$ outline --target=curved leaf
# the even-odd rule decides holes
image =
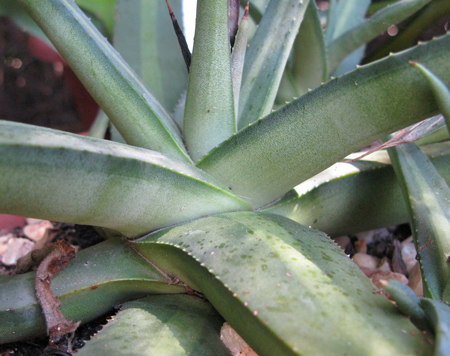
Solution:
[[[187,290],[181,285],[171,284],[171,280],[137,254],[125,243],[118,240],[109,240],[78,253],[77,257],[52,279],[52,289],[62,304],[59,308],[66,318],[88,322],[107,312],[114,306],[125,301],[145,296],[149,294],[160,294],[183,293]],[[2,291],[0,301],[0,343],[12,342],[39,335],[45,334],[46,330],[45,320],[35,295],[35,272],[13,276],[0,275],[0,290]]]
[[[187,88],[187,71],[165,1],[143,0],[119,0],[117,6],[113,40],[114,46],[122,56],[149,88],[153,94],[163,105],[168,112],[173,112],[176,105],[182,93]],[[181,0],[172,0],[170,3],[181,25],[182,17],[182,11]]]
[[[324,355],[333,350],[335,354],[358,355],[409,355],[414,353],[429,352],[430,347],[409,320],[399,314],[394,307],[384,296],[374,293],[374,287],[353,262],[324,234],[304,227],[288,219],[274,215],[245,212],[219,215],[194,221],[187,224],[162,230],[132,243],[147,258],[171,275],[184,281],[191,287],[202,292],[220,313],[259,355]]]
[[[190,70],[183,125],[183,132],[189,152],[193,160],[197,161],[212,149],[236,132],[236,120],[234,110],[232,75],[231,71],[230,42],[228,27],[229,16],[228,9],[229,0],[218,0],[214,1],[200,0],[197,5],[196,29]]]
[[[450,269],[448,262],[448,256],[450,256],[450,189],[446,182],[433,165],[414,143],[408,143],[387,149],[395,171],[400,183],[405,200],[407,204],[409,219],[421,267],[424,289],[424,295],[440,301],[443,296],[444,290],[449,283]]]
[[[446,84],[450,84],[450,36],[447,35],[359,69],[331,81],[316,89],[242,130],[219,146],[198,162],[197,166],[214,176],[233,189],[236,194],[244,198],[254,207],[260,207],[276,199],[306,179],[316,174],[347,155],[394,131],[434,115],[438,108],[425,78],[407,61],[414,60],[425,65]]]
[[[160,296],[156,295],[123,304],[121,309],[108,324],[78,351],[76,355],[115,356],[175,355],[184,356],[190,355],[201,356],[230,356],[229,352],[221,341],[219,336],[223,320],[209,303],[184,295]]]
[[[369,0],[341,0],[330,2],[329,13],[327,17],[326,33],[325,31],[327,48],[333,40],[340,36],[345,32],[355,28],[363,22],[371,1]],[[364,46],[362,46],[352,53],[342,62],[340,66],[333,71],[332,67],[327,65],[328,72],[335,76],[343,74],[352,70],[360,63],[360,61],[364,54]]]
[[[333,40],[352,28],[354,28],[360,24],[364,19],[366,13],[371,1],[369,0],[340,0],[334,3],[329,13],[327,21],[326,38],[328,45]],[[331,23],[331,27],[327,25]]]
[[[205,215],[227,211],[248,210],[248,205],[234,195],[229,189],[188,163],[169,158],[159,153],[121,144],[64,133],[28,125],[4,122],[0,122],[0,211],[6,213],[112,228],[129,237],[139,236],[159,228],[201,217]]]
[[[245,57],[247,46],[248,28],[248,24],[249,20],[248,17],[249,5],[250,3],[248,2],[245,7],[244,14],[239,25],[236,36],[235,41],[232,52],[232,62],[231,64],[232,68],[233,88],[235,111],[235,115],[237,115],[239,103],[240,91],[242,79],[242,75]]]
[[[348,55],[361,46],[365,44],[387,29],[391,25],[396,24],[413,14],[432,0],[403,0],[387,6],[364,22],[341,35],[329,44],[329,70],[331,71]]]
[[[310,1],[306,11],[304,19],[294,43],[293,60],[292,71],[298,93],[297,97],[308,92],[308,89],[314,89],[327,80],[327,56],[324,37],[318,13],[317,7],[314,1]]]
[[[450,14],[450,2],[446,0],[433,0],[421,10],[409,21],[405,28],[399,28],[399,33],[390,39],[389,43],[380,48],[373,53],[367,53],[364,60],[366,63],[375,61],[388,55],[392,52],[398,52],[415,45],[425,31],[436,24],[446,14]]]
[[[448,306],[440,302],[425,298],[422,298],[420,305],[424,310],[428,319],[429,323],[433,326],[436,337],[436,346],[433,355],[436,356],[450,356],[450,310]]]
[[[96,29],[74,2],[69,0],[17,0],[39,25],[74,71],[93,97],[102,108],[128,143],[135,146],[147,148],[191,162],[187,154],[176,126],[170,116],[121,57],[100,33]]]
[[[447,127],[450,127],[450,90],[446,87],[444,83],[425,67],[418,63],[412,62],[411,64],[415,65],[418,68],[428,81],[433,92],[438,106],[441,113],[444,117],[446,121]]]
[[[377,152],[359,161],[344,163],[338,163],[306,181],[287,194],[283,199],[269,207],[260,210],[264,212],[278,214],[289,218],[301,224],[317,229],[335,237],[352,234],[408,222],[408,213],[401,189],[386,152]],[[424,147],[423,149],[433,164],[446,181],[450,183],[450,141]]]
[[[238,127],[242,128],[266,115],[271,111],[280,82],[294,41],[303,19],[309,0],[302,1],[294,0],[285,1],[271,0],[259,25],[256,33],[247,50],[244,64],[242,84],[239,104]]]
[[[415,325],[422,330],[431,330],[424,311],[420,305],[420,300],[412,290],[410,287],[397,280],[380,280],[384,288],[390,295],[392,300],[395,301],[397,307],[404,315],[408,316]]]

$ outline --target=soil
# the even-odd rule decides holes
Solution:
[[[55,346],[49,347],[49,341],[48,337],[42,337],[32,340],[0,345],[0,356],[14,356],[63,355],[72,355],[66,351],[69,340],[63,340]],[[95,231],[93,227],[89,226],[60,223],[53,223],[58,232],[51,242],[63,240],[71,245],[82,249],[97,244],[105,239]],[[115,315],[117,310],[113,309],[110,312],[86,324],[79,327],[71,341],[72,349],[74,351],[84,346],[86,340],[88,340],[103,327],[111,316]],[[11,274],[15,266],[10,267],[3,265],[0,261],[0,275]],[[17,228],[12,231],[16,236],[25,238],[21,228]]]
[[[66,82],[71,74],[62,60],[45,61],[38,58],[37,53],[33,53],[34,46],[30,46],[30,36],[14,24],[9,18],[0,17],[0,119],[32,124],[72,132],[80,132],[87,129],[86,125],[82,120],[76,102],[74,94]],[[34,45],[39,40],[33,38]],[[52,58],[58,58],[58,54]]]

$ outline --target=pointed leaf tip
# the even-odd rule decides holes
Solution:
[[[170,5],[168,0],[166,0],[166,3],[168,7],[169,12],[177,38],[179,43],[184,60],[186,64],[187,69],[188,73],[190,71],[191,57],[191,53],[187,44],[187,42],[175,16],[174,12]]]

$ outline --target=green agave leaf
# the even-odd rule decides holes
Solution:
[[[116,12],[117,0],[75,0],[75,1],[79,7],[92,13],[96,15],[103,23],[111,36],[115,27],[115,20]]]
[[[133,242],[133,246],[161,269],[185,282],[191,287],[202,292],[219,312],[260,356],[269,355],[321,355],[330,354],[330,350],[337,355],[397,355],[426,354],[430,347],[408,319],[400,315],[392,304],[383,296],[376,293],[372,284],[343,252],[340,248],[322,233],[302,226],[288,219],[274,215],[242,212],[218,215],[193,221],[184,225],[165,229]]]
[[[0,211],[6,213],[44,218],[56,221],[63,221],[112,228],[129,237],[139,236],[156,229],[194,219],[202,216],[226,211],[247,210],[249,206],[218,182],[188,163],[169,158],[159,153],[117,143],[74,135],[28,125],[0,121]]]
[[[317,7],[314,1],[310,1],[305,13],[304,19],[294,43],[292,71],[298,93],[297,96],[300,96],[308,92],[308,89],[314,89],[327,80],[327,56],[325,46],[325,42],[321,24],[319,19]]]
[[[335,237],[347,235],[408,222],[408,213],[401,189],[386,152],[382,151],[373,154],[359,161],[336,164],[298,186],[279,201],[261,211],[285,216],[301,224],[317,229]],[[450,182],[450,141],[427,146],[422,148],[445,181]],[[348,157],[353,159],[360,154],[356,154]]]
[[[187,88],[187,71],[165,1],[143,0],[118,0],[113,42],[116,49],[150,89],[154,95],[164,106],[167,111],[173,111],[182,93]],[[173,9],[179,23],[182,24],[182,11],[181,0],[173,0],[169,2]]]
[[[446,121],[447,127],[450,127],[450,90],[446,87],[444,83],[425,67],[418,63],[412,63],[418,68],[428,81],[433,92],[440,111],[443,115]]]
[[[231,355],[220,339],[220,329],[224,321],[209,303],[184,295],[160,296],[156,295],[131,302],[125,303],[120,310],[108,324],[78,351],[76,355],[117,356],[172,355],[221,356]]]
[[[182,285],[170,284],[171,280],[150,264],[125,243],[118,240],[109,240],[79,252],[76,258],[54,277],[52,284],[52,289],[62,304],[59,308],[66,319],[79,320],[87,322],[109,311],[114,305],[151,294],[185,293],[185,289]],[[46,333],[45,320],[35,295],[35,272],[28,273],[14,276],[0,276],[0,288],[1,292],[0,305],[0,343],[13,342]]]
[[[329,70],[331,71],[348,55],[361,46],[365,44],[387,29],[391,25],[396,24],[415,13],[432,0],[403,0],[387,6],[371,17],[357,26],[344,33],[334,40],[329,45]]]
[[[235,116],[238,111],[240,92],[245,55],[247,47],[248,27],[249,22],[248,15],[248,9],[249,3],[245,6],[244,14],[239,24],[234,45],[232,52],[232,64],[233,92],[234,98],[235,112]]]
[[[426,298],[421,298],[420,305],[424,310],[430,324],[433,325],[434,332],[436,336],[436,344],[433,356],[446,356],[450,355],[450,308],[446,305],[435,300],[430,299]]]
[[[74,2],[69,0],[17,0],[39,25],[71,67],[129,144],[140,147],[148,148],[191,162],[184,148],[183,143],[175,125],[170,116],[126,63],[107,41],[96,29]]]
[[[331,3],[328,17],[329,23],[327,21],[326,34],[325,40],[326,38],[327,48],[332,41],[343,33],[357,26],[364,21],[365,15],[370,4],[370,0],[365,0],[361,1],[357,0],[339,0],[341,1]],[[348,56],[337,69],[333,68],[327,66],[329,73],[335,76],[343,74],[351,70],[355,69],[356,65],[360,63],[360,61],[364,54],[364,47],[362,46]]]
[[[89,131],[88,136],[90,137],[102,139],[105,138],[105,133],[106,135],[107,131],[110,126],[110,122],[108,117],[104,112],[103,110],[99,110],[94,122],[90,128]]]
[[[433,0],[421,10],[419,11],[405,28],[400,28],[398,34],[394,37],[392,37],[389,43],[374,53],[370,54],[365,58],[365,62],[371,62],[384,57],[390,53],[400,51],[415,45],[425,30],[436,24],[444,15],[450,13],[450,2],[446,0]]]
[[[446,305],[437,301],[425,298],[421,298],[421,306],[424,310],[429,321],[433,326],[436,337],[436,344],[433,356],[446,356],[450,355],[450,308]]]
[[[324,35],[326,44],[328,44],[332,41],[334,34],[334,30],[336,26],[336,22],[338,21],[337,4],[337,0],[329,0],[328,8],[326,14],[326,27],[324,31]]]
[[[197,6],[196,27],[186,102],[183,126],[183,131],[187,146],[193,160],[197,161],[212,149],[236,132],[236,120],[234,110],[232,74],[231,69],[230,43],[228,27],[229,15],[228,9],[229,1],[225,0],[210,1],[206,0],[199,0]]]
[[[257,24],[260,22],[270,0],[254,0],[250,2],[249,11],[249,13],[251,17],[255,22]],[[241,7],[245,8],[246,5],[248,0],[240,0]]]
[[[353,152],[392,132],[436,114],[438,108],[426,80],[408,61],[418,61],[434,72],[447,86],[450,82],[450,36],[444,36],[427,43],[363,67],[325,84],[242,130],[219,146],[198,162],[197,166],[220,180],[255,208],[260,207],[273,201],[300,183],[328,167]]]
[[[450,189],[444,179],[429,160],[417,147],[414,143],[409,143],[387,149],[395,171],[400,183],[405,200],[407,204],[409,219],[416,249],[417,249],[423,277],[424,295],[434,299],[441,300],[445,288],[449,281],[450,273],[448,258],[450,254]]]
[[[327,29],[326,38],[328,44],[335,39],[347,31],[359,25],[364,19],[366,13],[371,1],[369,0],[340,0],[334,3],[329,14],[328,20],[331,25],[329,28],[327,21]]]
[[[401,191],[388,158],[382,162],[364,160],[348,163],[338,163],[306,181],[298,186],[279,201],[272,205],[262,209],[263,212],[278,214],[289,218],[299,223],[324,232],[333,237],[356,233],[407,222],[408,218],[405,205]],[[447,155],[444,160],[449,158],[450,152],[450,147]]]
[[[384,281],[384,289],[388,292],[398,308],[404,315],[408,316],[413,323],[422,330],[430,330],[430,327],[426,317],[425,313],[420,304],[420,300],[412,290],[410,287],[397,280],[391,280],[387,281]]]
[[[296,36],[302,22],[309,0],[302,1],[294,0],[285,1],[271,0],[246,53],[239,105],[239,116],[238,127],[242,128],[268,114],[272,109],[278,88],[290,53]]]

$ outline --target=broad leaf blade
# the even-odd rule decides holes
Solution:
[[[239,106],[239,115],[238,127],[242,128],[271,112],[278,88],[294,41],[303,19],[309,0],[303,2],[296,0],[283,1],[271,0],[268,6],[247,51],[245,60]]]
[[[327,22],[326,37],[327,49],[331,42],[343,33],[357,26],[364,21],[365,15],[370,4],[369,0],[341,0],[337,2],[330,3],[330,12],[328,18],[331,29],[330,30]],[[357,64],[359,64],[361,59],[364,54],[364,47],[362,46],[348,56],[334,72],[330,66],[328,66],[329,73],[335,76],[343,74],[354,69]]]
[[[285,216],[299,223],[324,232],[334,237],[345,235],[351,235],[361,232],[404,223],[408,222],[408,213],[401,189],[386,152],[378,152],[360,161],[348,163],[338,163],[306,181],[287,194],[283,199],[261,211]],[[450,183],[450,143],[446,142],[424,147],[425,151],[441,176],[445,178],[446,182]]]
[[[248,27],[248,11],[249,3],[245,6],[244,14],[239,25],[235,41],[232,52],[232,68],[233,88],[235,111],[235,115],[237,115],[239,104],[240,91],[242,79],[242,75],[246,51],[247,47]]]
[[[196,29],[188,87],[183,126],[183,131],[187,146],[193,160],[197,161],[212,149],[236,132],[236,121],[234,109],[232,75],[231,71],[230,44],[228,28],[228,0],[218,0],[214,1],[200,0],[197,5]]]
[[[135,146],[149,148],[156,151],[185,160],[190,161],[174,122],[164,109],[126,63],[107,41],[96,29],[74,2],[69,0],[45,0],[37,2],[30,0],[17,1],[25,8],[46,34],[86,87],[111,120],[128,143]]]
[[[178,285],[170,284],[170,279],[159,271],[140,256],[124,242],[117,240],[109,240],[79,252],[76,258],[54,277],[52,283],[52,289],[62,304],[60,310],[66,318],[86,322],[90,321],[109,311],[116,305],[123,302],[151,294],[161,294],[184,293],[185,287]],[[45,334],[46,330],[45,320],[35,294],[35,271],[15,276],[0,276],[0,284],[2,292],[0,300],[0,343],[12,342]]]
[[[169,14],[166,3],[162,1],[146,0],[118,0],[113,42],[116,49],[150,89],[154,95],[163,105],[168,112],[173,112],[176,105],[182,93],[187,87],[187,71]],[[171,0],[170,4],[181,25],[182,22],[182,11],[181,0]]]
[[[400,315],[395,308],[384,296],[374,293],[374,286],[339,248],[322,233],[309,229],[281,216],[250,213],[225,214],[198,220],[178,227],[170,228],[148,236],[134,243],[135,247],[162,269],[203,292],[210,302],[259,355],[326,355],[331,350],[340,355],[409,355],[415,352],[429,352],[430,345],[424,342],[423,337],[406,318]]]
[[[53,220],[99,226],[114,229],[129,237],[135,237],[156,229],[211,214],[227,211],[243,210],[250,209],[245,203],[217,181],[186,162],[169,158],[159,153],[112,142],[63,133],[48,129],[38,128],[28,125],[0,122],[0,194],[1,198],[0,211],[17,215],[38,217]]]
[[[197,163],[198,167],[216,177],[233,189],[236,194],[243,197],[254,207],[260,207],[276,199],[297,185],[355,151],[392,132],[436,114],[438,108],[426,80],[408,61],[414,60],[425,65],[437,75],[447,86],[450,82],[450,63],[449,59],[450,35],[437,39],[359,69],[329,82],[242,130],[218,147]]]
[[[449,282],[450,272],[448,261],[450,254],[450,188],[433,165],[414,143],[409,143],[387,149],[394,168],[401,185],[405,200],[407,203],[409,219],[422,271],[424,290],[424,295],[434,299],[441,300],[445,288]]]
[[[407,24],[406,28],[399,28],[400,32],[395,36],[391,38],[390,42],[377,50],[373,53],[367,54],[365,59],[366,63],[375,61],[388,55],[392,52],[398,52],[415,45],[425,31],[437,23],[443,16],[443,14],[448,14],[450,11],[450,2],[446,0],[433,0],[416,14],[412,20]]]
[[[78,351],[77,355],[115,356],[176,355],[182,356],[186,355],[211,356],[230,356],[229,352],[221,341],[219,336],[223,320],[209,303],[184,295],[165,296],[153,296],[126,303],[121,308],[117,315],[104,326],[102,330],[86,343],[84,347]]]
[[[421,306],[424,310],[428,319],[429,323],[433,325],[434,330],[436,337],[436,344],[433,356],[450,356],[450,311],[449,306],[439,302],[425,298],[421,298]]]
[[[410,64],[414,64],[422,73],[428,81],[433,92],[441,113],[444,117],[446,121],[447,128],[450,127],[450,91],[443,82],[425,67],[418,63],[412,63]]]
[[[395,3],[384,8],[374,15],[357,26],[344,33],[329,44],[329,70],[331,71],[348,55],[358,48],[371,40],[387,29],[391,25],[396,24],[415,13],[432,0],[403,0]]]
[[[306,11],[305,16],[294,44],[293,60],[292,71],[298,93],[297,97],[305,94],[310,89],[314,89],[327,80],[327,57],[324,37],[316,5],[314,1],[310,1]]]
[[[338,37],[348,30],[357,26],[363,21],[366,13],[371,1],[369,0],[339,0],[338,2],[333,4],[333,8],[329,15],[334,18],[327,18],[332,25],[331,28],[327,29],[327,43],[330,43],[334,39]]]

